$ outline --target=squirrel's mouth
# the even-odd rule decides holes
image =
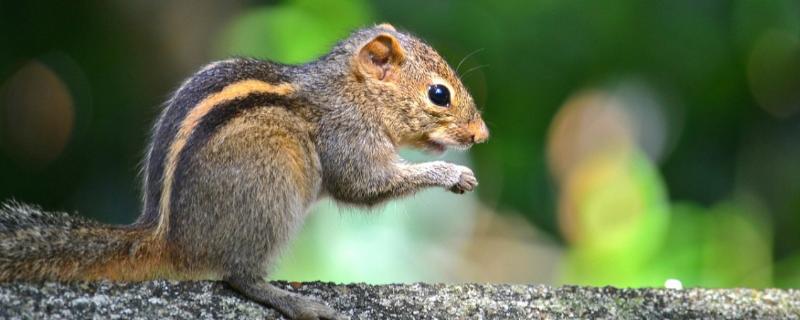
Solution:
[[[430,140],[426,140],[424,144],[424,150],[430,153],[436,154],[440,154],[447,150],[447,146],[444,144]]]
[[[444,152],[448,149],[465,150],[469,149],[472,145],[471,143],[469,144],[459,143],[455,141],[447,141],[434,138],[430,137],[424,141],[423,146],[424,150],[430,153],[436,154],[440,154]]]

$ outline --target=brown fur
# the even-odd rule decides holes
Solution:
[[[213,63],[188,79],[169,101],[156,124],[146,162],[144,214],[134,225],[123,227],[106,226],[75,217],[47,215],[31,207],[11,205],[0,211],[0,280],[31,279],[75,280],[80,279],[143,280],[157,278],[188,279],[222,279],[250,298],[278,309],[290,318],[342,318],[327,306],[273,287],[265,279],[275,260],[301,227],[312,204],[326,194],[343,203],[370,206],[436,185],[458,193],[472,190],[478,182],[469,168],[439,161],[414,164],[406,162],[397,155],[397,148],[408,146],[439,150],[445,147],[465,148],[488,139],[488,132],[470,96],[455,73],[434,50],[420,40],[385,23],[355,32],[318,60],[301,66],[289,66],[249,59],[234,59]],[[448,87],[452,100],[448,106],[437,106],[428,99],[427,88],[435,83]]]
[[[246,96],[255,92],[273,93],[280,95],[288,95],[296,89],[290,84],[281,84],[275,85],[256,80],[249,79],[233,83],[227,86],[220,91],[209,96],[196,105],[180,124],[178,129],[178,133],[170,146],[166,166],[166,173],[164,179],[164,190],[171,190],[172,183],[176,166],[178,161],[177,157],[184,147],[190,135],[203,117],[210,112],[211,109],[223,102]],[[159,225],[156,234],[162,234],[169,225],[169,217],[171,192],[163,192],[161,196],[161,211]]]

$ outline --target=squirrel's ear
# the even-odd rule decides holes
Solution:
[[[393,36],[387,33],[382,33],[376,36],[361,48],[355,57],[355,70],[357,75],[364,77],[371,77],[380,80],[388,80],[405,59],[405,54],[397,39]]]

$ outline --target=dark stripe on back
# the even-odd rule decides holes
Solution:
[[[146,160],[147,173],[147,182],[144,212],[137,223],[148,225],[155,225],[158,221],[159,204],[164,175],[166,157],[182,122],[189,112],[193,108],[204,99],[233,83],[248,79],[256,79],[272,84],[287,83],[291,80],[284,76],[286,66],[258,60],[242,58],[234,61],[223,63],[193,76],[185,86],[178,91],[168,103],[154,128],[151,147]]]
[[[174,179],[172,184],[173,188],[171,197],[170,210],[171,213],[177,212],[175,206],[180,202],[177,190],[181,190],[189,172],[189,164],[193,157],[199,154],[201,150],[207,143],[218,129],[222,127],[229,121],[250,109],[258,107],[283,107],[290,108],[297,102],[282,95],[259,93],[255,93],[248,96],[228,101],[217,105],[206,115],[202,119],[190,136],[185,146],[178,156]]]

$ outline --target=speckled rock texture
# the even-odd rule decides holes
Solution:
[[[800,290],[707,289],[627,289],[566,286],[558,288],[540,285],[468,284],[458,285],[426,284],[383,285],[275,282],[281,287],[320,299],[354,319],[698,319],[800,319]],[[191,318],[214,319],[283,319],[278,313],[244,298],[222,283],[212,282],[185,282],[154,281],[141,283],[119,283],[101,282],[64,284],[56,283],[0,283],[0,318],[7,319],[186,319]]]

